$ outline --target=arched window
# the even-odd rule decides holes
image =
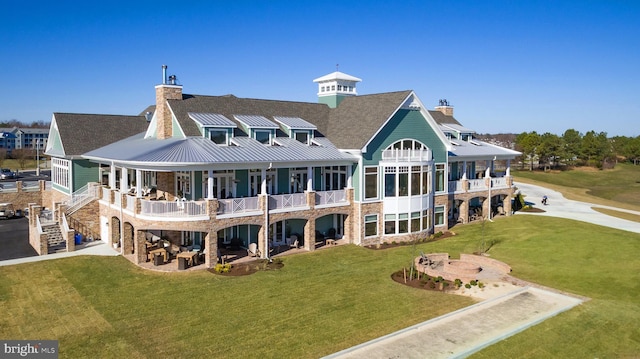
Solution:
[[[426,150],[429,148],[418,140],[410,139],[404,139],[395,142],[389,146],[388,145],[387,150],[397,149],[398,150]]]

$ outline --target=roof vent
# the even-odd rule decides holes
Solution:
[[[148,111],[145,114],[146,121],[149,122],[152,120],[152,114],[153,116],[152,112]]]

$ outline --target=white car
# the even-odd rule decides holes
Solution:
[[[14,217],[15,215],[15,211],[12,203],[0,203],[0,218],[4,218],[9,219]]]
[[[2,168],[0,171],[0,179],[11,179],[15,178],[16,174],[9,169],[7,168]]]

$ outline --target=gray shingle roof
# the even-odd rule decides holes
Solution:
[[[221,114],[234,121],[233,115],[259,115],[271,119],[275,116],[298,117],[316,125],[320,132],[324,132],[329,116],[329,107],[324,104],[314,103],[268,100],[239,98],[232,95],[220,96],[205,96],[184,94],[182,100],[167,100],[186,136],[201,136],[196,124],[188,116],[188,112],[207,113],[214,113]]]
[[[412,92],[408,90],[406,91],[394,92],[379,94],[348,97],[341,102],[338,107],[331,111],[328,126],[325,130],[325,136],[329,138],[338,148],[347,149],[361,149],[379,129],[393,114]]]
[[[448,116],[441,112],[442,111],[434,110],[429,110],[429,112],[433,119],[439,124],[449,124],[462,125],[452,116]]]
[[[66,156],[78,156],[89,151],[96,149],[147,130],[148,124],[144,116],[103,115],[89,114],[54,113],[55,121],[63,144]]]

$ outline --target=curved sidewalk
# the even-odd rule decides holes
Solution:
[[[594,204],[566,199],[560,192],[555,191],[542,187],[534,185],[516,182],[515,185],[521,192],[524,196],[525,202],[530,202],[545,211],[540,213],[526,212],[516,212],[516,214],[551,216],[576,220],[614,228],[633,232],[640,233],[640,223],[606,215],[594,210],[594,207],[614,210],[634,214],[640,216],[640,212],[613,207]],[[541,198],[546,195],[548,198],[548,205],[541,205]]]

